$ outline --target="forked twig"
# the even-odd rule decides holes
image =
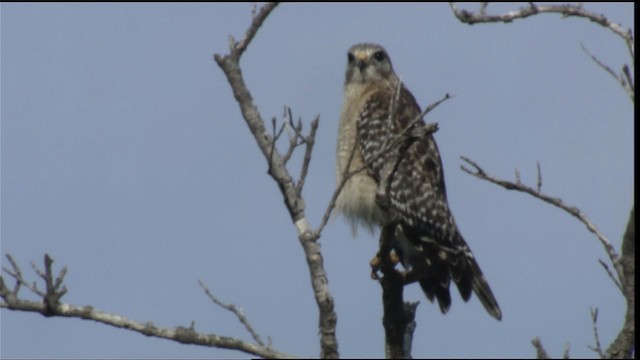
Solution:
[[[265,346],[260,337],[249,322],[247,318],[244,314],[241,308],[238,308],[234,303],[226,304],[217,299],[210,291],[207,287],[202,280],[197,280],[205,293],[210,299],[213,303],[233,313],[244,326],[246,330],[250,333],[253,339],[260,345],[264,347]]]
[[[523,184],[519,180],[512,182],[500,179],[487,174],[478,164],[468,158],[461,156],[461,159],[474,168],[473,171],[461,164],[461,170],[475,177],[495,184],[510,190],[515,190],[521,192],[527,193],[535,197],[561,209],[575,217],[586,226],[588,230],[595,234],[605,249],[616,272],[618,279],[615,283],[622,292],[621,282],[622,284],[624,277],[623,270],[619,260],[619,256],[610,241],[602,234],[594,223],[577,207],[567,205],[559,198],[552,197]]]

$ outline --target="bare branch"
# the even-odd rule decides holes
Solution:
[[[635,242],[635,204],[631,210],[629,218],[622,242],[622,257],[620,261],[625,275],[622,284],[624,291],[623,293],[627,304],[627,309],[623,327],[612,344],[608,347],[606,352],[608,357],[615,358],[630,358],[634,357],[636,344],[635,335]]]
[[[347,163],[347,166],[343,170],[341,176],[341,180],[334,191],[330,200],[326,208],[323,216],[319,226],[315,231],[318,237],[319,235],[327,224],[335,207],[337,199],[347,182],[351,177],[358,172],[348,170],[352,162],[355,152],[358,143],[354,143],[354,145],[351,150]],[[359,171],[363,171],[360,168]]]
[[[299,194],[301,194],[303,189],[308,171],[309,166],[311,159],[312,150],[315,143],[315,138],[316,134],[319,124],[319,114],[311,123],[311,128],[310,132],[308,136],[304,138],[305,152],[300,174],[296,187]]]
[[[565,205],[560,198],[555,198],[547,195],[521,183],[519,179],[515,182],[505,181],[489,175],[475,162],[461,155],[461,159],[473,167],[473,171],[461,164],[461,169],[465,172],[480,179],[496,184],[508,190],[515,190],[521,192],[527,193],[535,197],[559,208],[565,211],[576,218],[586,226],[588,230],[595,234],[605,249],[613,266],[616,271],[619,281],[622,282],[624,278],[622,267],[619,261],[619,257],[615,249],[609,240],[600,232],[595,224],[577,207]]]
[[[486,14],[486,10],[488,6],[489,3],[487,2],[481,2],[480,4],[479,13],[481,16],[485,16]]]
[[[228,304],[224,304],[213,295],[203,281],[199,279],[199,283],[205,292],[206,295],[211,299],[213,303],[233,313],[244,326],[248,332],[249,332],[256,343],[263,347],[265,346],[260,337],[255,331],[244,314],[241,308],[238,308],[234,303]]]
[[[537,160],[536,164],[537,168],[537,192],[540,193],[541,193],[542,181],[542,174],[540,164]]]
[[[31,264],[32,268],[45,283],[46,291],[39,290],[36,283],[29,284],[23,277],[20,268],[11,256],[7,253],[7,257],[12,266],[13,271],[3,268],[4,271],[16,280],[16,285],[13,291],[9,292],[2,279],[2,297],[12,300],[17,300],[18,293],[20,289],[20,285],[23,284],[36,295],[43,298],[44,302],[49,313],[54,312],[59,303],[59,299],[66,294],[67,290],[62,284],[67,271],[66,266],[61,270],[55,280],[53,278],[52,268],[53,260],[47,253],[44,259],[45,267],[44,271],[40,270],[33,262]]]
[[[90,306],[79,307],[68,304],[60,303],[54,314],[49,314],[44,304],[25,300],[17,300],[9,302],[5,297],[6,303],[0,304],[0,306],[12,310],[36,312],[48,316],[78,318],[94,321],[119,328],[130,330],[148,336],[170,340],[182,343],[240,351],[260,357],[267,358],[293,358],[292,356],[263,346],[252,344],[236,338],[216,335],[198,333],[191,327],[160,328],[156,326],[151,322],[142,323],[131,320],[122,316],[108,313],[95,309]]]
[[[622,286],[619,281],[614,275],[611,271],[609,267],[602,259],[598,259],[599,262],[604,269],[607,273],[610,278],[614,283],[620,290],[622,293],[623,291],[623,290]]]
[[[566,343],[565,346],[563,353],[563,359],[570,359],[570,343]]]
[[[599,66],[619,83],[620,85],[630,97],[632,101],[634,101],[635,93],[634,95],[633,79],[630,73],[626,64],[623,66],[623,70],[622,74],[616,74],[615,71],[605,64],[594,55],[581,43],[581,47],[586,54]]]
[[[414,126],[418,123],[423,120],[424,117],[442,103],[447,100],[451,99],[453,97],[446,93],[443,98],[433,103],[426,107],[424,111],[414,119],[405,127],[401,133],[397,135],[391,143],[384,147],[376,157],[374,157],[374,160],[391,150],[395,148],[398,148],[401,143],[407,141],[407,137],[415,137],[416,134],[411,134],[411,132],[415,130]],[[425,126],[426,130],[418,130],[426,132],[421,136],[425,136],[429,134],[437,131],[438,127],[437,123],[433,123]]]
[[[13,258],[10,254],[5,255],[13,268],[13,272],[5,268],[3,268],[3,272],[4,271],[11,276],[16,280],[16,285],[15,285],[13,290],[12,291],[13,295],[17,295],[19,291],[22,284],[24,284],[28,286],[23,280],[22,275],[20,269],[17,264]]]
[[[385,357],[389,359],[406,358],[411,358],[411,344],[415,322],[414,320],[417,303],[409,304],[405,303],[403,299],[403,291],[405,283],[404,276],[394,268],[395,264],[391,257],[391,253],[395,227],[395,223],[390,223],[382,227],[380,238],[380,250],[377,256],[379,263],[379,268],[384,275],[380,280],[382,290],[383,314],[383,324],[385,331]]]
[[[283,123],[279,130],[276,131],[277,121],[275,117],[273,117],[271,123],[272,121],[272,129],[273,139],[270,152],[269,159],[269,166],[268,173],[272,172],[271,171],[272,163],[274,153],[276,150],[276,146],[277,142],[282,134],[284,130],[286,123]],[[286,165],[286,163],[293,152],[295,148],[294,146],[290,146],[289,150],[291,153],[287,152],[283,157],[283,161]]]
[[[548,354],[544,348],[541,341],[538,337],[537,337],[532,340],[532,344],[536,350],[536,358],[539,359],[550,359],[549,355]]]
[[[602,349],[598,333],[597,323],[598,313],[598,308],[591,308],[590,310],[592,323],[593,327],[593,331],[595,339],[595,347],[593,347],[589,346],[589,348],[598,354],[600,358],[605,359],[606,357]]]
[[[313,231],[305,215],[304,200],[286,167],[285,161],[273,144],[274,138],[266,131],[264,123],[245,82],[239,63],[240,57],[259,28],[276,5],[271,3],[264,6],[259,10],[242,41],[238,43],[231,41],[231,53],[226,55],[215,54],[214,59],[226,76],[242,114],[260,149],[269,164],[269,174],[277,184],[283,196],[285,205],[298,232],[298,238],[304,250],[310,274],[314,295],[319,312],[319,317],[321,357],[334,358],[339,357],[337,340],[335,336],[335,329],[337,318],[334,308],[334,302],[328,288],[328,282],[318,241],[320,233]],[[307,147],[309,157],[312,146]],[[306,175],[306,169],[300,172]]]
[[[292,128],[296,133],[293,135],[289,134],[289,145],[287,151],[283,156],[283,162],[286,164],[290,159],[294,152],[300,144],[298,142],[298,138],[301,137],[297,129],[293,124],[292,117],[291,108],[285,106],[283,117],[283,123],[281,129],[281,131],[288,128],[290,132]],[[274,138],[274,143],[279,139]]]
[[[616,277],[604,261],[598,260],[609,276],[621,291],[627,302],[627,309],[624,326],[613,343],[609,347],[604,356],[615,358],[629,358],[635,356],[635,204],[632,210],[622,244],[622,257],[618,256],[613,246],[599,231],[595,225],[577,208],[563,204],[561,199],[549,197],[541,192],[541,171],[538,163],[538,176],[537,191],[521,184],[518,173],[516,171],[516,183],[505,181],[489,176],[475,162],[463,157],[462,159],[475,168],[473,171],[461,165],[463,171],[511,190],[526,192],[540,199],[564,210],[580,220],[593,233],[598,237],[609,257],[615,271]],[[628,49],[631,59],[631,67],[624,63],[621,73],[617,74],[613,69],[605,64],[587,50],[585,46],[581,45],[583,49],[591,58],[597,64],[615,79],[623,88],[634,104],[635,102],[635,86],[633,70],[635,66],[635,45],[634,34],[631,29],[626,30],[620,25],[609,20],[606,16],[586,10],[582,7],[582,2],[578,5],[566,4],[538,5],[531,3],[526,7],[500,15],[488,15],[486,10],[487,4],[482,2],[477,13],[472,12],[458,8],[453,1],[450,5],[455,16],[462,22],[466,24],[508,22],[542,13],[557,13],[565,17],[574,16],[586,19],[608,29],[623,39]],[[538,339],[534,339],[534,345],[538,350],[538,357],[547,356]],[[598,344],[599,355],[603,356],[602,350]]]
[[[246,49],[250,43],[265,20],[278,4],[277,2],[271,2],[266,4],[256,13],[254,8],[252,12],[253,17],[252,22],[249,28],[246,32],[241,41],[237,43],[231,39],[230,43],[231,47],[231,52],[236,54],[239,59],[242,54]]]
[[[481,5],[480,10],[478,14],[463,9],[459,9],[455,2],[449,2],[455,16],[462,22],[471,25],[478,23],[494,23],[498,22],[509,23],[519,19],[523,19],[541,13],[556,13],[560,14],[564,17],[571,17],[573,16],[587,19],[609,29],[617,35],[623,38],[627,43],[632,54],[634,54],[633,34],[629,30],[625,30],[621,25],[613,22],[603,15],[592,12],[585,9],[580,5],[567,4],[539,5],[530,2],[528,7],[523,7],[513,11],[504,14],[490,15],[486,13],[486,5]]]
[[[629,87],[633,92],[635,91],[635,86],[634,79],[631,73],[629,66],[626,64],[624,65],[623,66],[623,74],[624,74]],[[631,100],[634,100],[634,93],[633,94],[633,99]]]
[[[566,343],[564,347],[564,351],[562,353],[562,358],[565,359],[571,359],[571,355],[569,353],[571,350],[571,344],[567,343]]]
[[[261,344],[252,344],[239,339],[211,334],[203,334],[195,332],[193,321],[190,327],[163,328],[155,326],[152,322],[140,323],[119,315],[107,313],[88,306],[81,307],[58,302],[66,290],[62,284],[65,271],[61,271],[54,283],[52,273],[52,267],[53,259],[46,254],[45,259],[45,272],[38,270],[38,275],[45,275],[43,279],[44,283],[52,282],[47,287],[47,293],[42,295],[42,301],[38,302],[21,299],[6,287],[4,279],[0,276],[0,297],[4,300],[0,303],[0,307],[16,311],[23,311],[39,313],[48,317],[60,317],[77,318],[94,321],[119,328],[130,330],[148,336],[166,339],[182,343],[242,351],[246,353],[265,358],[292,358],[292,356],[272,349]],[[14,260],[10,260],[14,269],[14,274],[22,274]],[[16,281],[24,282],[21,276]]]
[[[582,5],[564,4],[537,5],[530,1],[529,6],[520,8],[503,14],[493,15],[486,14],[486,3],[481,3],[478,13],[458,8],[455,2],[450,2],[450,6],[455,16],[462,22],[471,25],[478,23],[509,23],[519,19],[523,19],[535,15],[545,13],[554,13],[561,14],[563,18],[570,17],[577,17],[586,19],[610,30],[624,40],[630,54],[632,64],[635,65],[635,41],[632,29],[625,30],[621,25],[609,20],[606,16],[586,10]],[[630,97],[633,102],[635,102],[635,88],[633,78],[626,64],[623,68],[623,73],[625,74],[626,80],[621,76],[616,75],[611,69],[596,59],[593,55],[589,54],[595,61],[609,73],[613,75]]]

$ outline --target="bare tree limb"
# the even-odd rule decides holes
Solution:
[[[581,4],[577,5],[571,4],[551,4],[539,5],[529,1],[529,6],[520,8],[503,14],[491,15],[486,13],[487,3],[481,3],[478,13],[458,8],[455,2],[450,2],[450,6],[455,16],[462,22],[471,25],[479,23],[509,23],[519,19],[523,19],[535,15],[545,13],[553,13],[560,14],[564,17],[576,17],[586,19],[608,29],[623,39],[628,49],[631,59],[632,65],[635,66],[635,40],[633,31],[630,29],[626,30],[619,24],[612,21],[602,14],[598,14],[585,9]],[[616,75],[606,66],[590,54],[589,54],[595,62],[601,66],[616,78],[633,102],[635,102],[635,87],[632,75],[627,65],[623,65],[623,71],[624,77]]]
[[[616,339],[607,350],[606,357],[623,358],[630,358],[634,352],[635,340],[635,205],[632,210],[623,240],[622,251],[622,258],[618,255],[610,241],[599,231],[594,223],[578,208],[564,204],[560,198],[554,198],[523,184],[518,179],[515,183],[499,179],[488,174],[476,163],[465,157],[460,158],[474,168],[472,171],[461,164],[462,170],[478,178],[495,184],[510,190],[514,190],[527,193],[537,198],[553,205],[565,211],[575,217],[587,227],[600,241],[609,257],[615,271],[615,277],[606,264],[599,260],[627,301],[627,311],[623,328]]]
[[[301,195],[304,186],[310,163],[316,134],[319,124],[319,115],[311,123],[311,128],[310,132],[308,136],[304,137],[305,151],[303,162],[297,184],[296,183],[296,188],[299,194]]]
[[[570,343],[566,343],[565,346],[563,353],[563,359],[570,359]]]
[[[274,9],[278,4],[278,2],[270,2],[266,3],[257,13],[255,7],[252,13],[252,22],[249,28],[239,43],[234,41],[233,37],[230,37],[230,46],[232,51],[239,59],[255,36],[257,32],[264,22],[269,15]]]
[[[304,201],[300,192],[304,179],[296,185],[289,173],[283,158],[274,146],[275,139],[266,130],[261,116],[245,83],[239,63],[242,54],[266,18],[277,4],[269,3],[259,10],[243,39],[238,44],[231,37],[230,44],[230,53],[226,55],[215,54],[214,59],[226,76],[242,114],[259,147],[269,164],[269,174],[276,182],[283,196],[285,205],[298,232],[298,238],[304,250],[309,269],[314,296],[319,310],[319,325],[321,352],[321,357],[332,358],[339,357],[337,340],[335,334],[337,318],[334,308],[334,302],[328,288],[328,282],[318,241],[320,233],[313,231],[305,215]],[[304,158],[309,160],[314,139],[310,138],[307,142],[307,151]],[[301,176],[306,174],[307,160],[304,161]],[[316,130],[311,130],[314,135]]]
[[[509,23],[519,19],[523,19],[535,15],[543,13],[556,13],[560,14],[564,17],[571,17],[573,16],[587,19],[600,25],[610,30],[625,40],[630,52],[634,57],[634,38],[633,33],[629,30],[625,30],[621,25],[611,21],[606,16],[586,10],[582,5],[564,4],[559,4],[539,5],[529,1],[529,6],[503,14],[493,15],[486,14],[486,3],[481,4],[480,11],[476,14],[467,10],[459,9],[455,2],[449,2],[455,16],[462,22],[471,25],[478,23],[494,23],[498,22]]]
[[[217,299],[210,291],[203,281],[199,280],[200,285],[213,303],[233,313],[244,326],[246,330],[250,333],[253,339],[261,346],[265,346],[260,337],[255,331],[244,314],[241,308],[238,308],[234,303],[226,304]]]
[[[602,349],[599,337],[597,325],[598,312],[598,308],[590,308],[593,331],[595,340],[595,347],[589,346],[589,348],[598,354],[600,358],[604,359],[606,357]]]
[[[142,323],[131,320],[122,316],[101,311],[89,306],[75,306],[58,301],[66,292],[66,288],[62,284],[66,269],[65,267],[54,280],[52,268],[53,260],[49,255],[45,255],[45,271],[37,270],[38,275],[42,277],[46,287],[46,293],[40,294],[41,302],[20,299],[17,294],[7,288],[3,277],[0,277],[0,296],[3,300],[0,304],[0,308],[5,308],[11,310],[33,312],[49,317],[62,317],[77,318],[94,321],[119,328],[130,330],[148,336],[166,339],[186,344],[191,344],[225,349],[242,351],[246,353],[265,358],[292,358],[292,356],[272,349],[261,344],[252,344],[236,338],[220,336],[213,334],[203,334],[195,331],[193,322],[189,327],[163,328],[156,326],[151,322]],[[16,262],[11,258],[11,262],[14,272],[5,271],[15,278],[16,283],[27,284]]]
[[[620,262],[622,265],[625,276],[622,282],[623,292],[627,305],[627,311],[625,317],[623,328],[609,347],[606,352],[608,357],[615,358],[635,358],[635,205],[633,205],[625,232],[623,237],[622,248],[622,257]]]
[[[385,331],[385,357],[389,359],[406,358],[411,358],[411,349],[413,332],[415,328],[415,310],[417,303],[410,305],[404,302],[403,297],[403,291],[405,283],[403,275],[395,269],[395,263],[392,258],[391,253],[393,246],[393,240],[396,224],[390,223],[381,228],[380,243],[380,249],[377,258],[379,261],[379,268],[384,275],[380,280],[382,289],[383,317],[383,324]]]
[[[602,260],[603,259],[598,259],[598,261],[607,273],[610,278],[614,283],[620,290],[620,291],[624,291],[620,282],[614,275],[611,271],[607,263]]]
[[[635,358],[635,205],[633,205],[622,244],[622,255],[618,256],[614,248],[608,240],[600,233],[596,227],[579,209],[565,205],[560,199],[547,196],[541,192],[541,172],[538,164],[538,179],[537,192],[521,183],[516,169],[516,183],[500,180],[486,174],[479,166],[465,157],[461,158],[475,168],[474,172],[462,166],[464,171],[477,177],[486,180],[510,190],[522,191],[560,208],[574,216],[586,225],[588,229],[598,237],[609,257],[615,271],[615,276],[606,263],[599,261],[616,286],[620,289],[627,302],[627,309],[623,327],[614,341],[604,353],[598,344],[599,355],[607,357],[618,358]],[[613,32],[624,40],[631,58],[631,66],[624,64],[621,73],[617,74],[612,68],[605,64],[592,54],[582,45],[583,50],[589,55],[591,59],[615,79],[627,93],[635,105],[635,85],[632,67],[635,68],[635,43],[634,34],[631,29],[626,30],[620,25],[609,20],[606,16],[586,10],[581,5],[564,4],[538,5],[530,2],[529,6],[500,15],[487,15],[487,3],[481,3],[478,13],[472,12],[458,8],[453,1],[450,5],[455,16],[462,22],[467,24],[509,22],[542,13],[558,13],[565,17],[574,16],[587,19]],[[538,356],[546,355],[541,346],[540,341],[536,338],[534,344],[538,350]]]
[[[588,50],[582,43],[581,47],[586,54],[599,66],[607,73],[615,79],[630,97],[633,102],[635,97],[633,78],[629,72],[628,67],[625,63],[621,74],[616,74],[615,71],[605,64]]]
[[[534,197],[553,205],[563,210],[576,218],[586,226],[588,230],[595,234],[603,246],[609,258],[615,269],[620,283],[623,281],[624,277],[623,269],[620,263],[618,254],[609,240],[602,234],[594,223],[577,207],[567,205],[559,198],[552,197],[523,184],[520,181],[512,182],[496,178],[488,174],[476,163],[468,158],[461,156],[461,159],[473,167],[473,171],[461,164],[461,169],[465,172],[480,179],[496,184],[508,190],[513,190],[530,194]]]
[[[536,350],[536,358],[539,359],[550,359],[549,355],[548,354],[544,348],[541,341],[538,337],[537,337],[532,340],[532,344]]]

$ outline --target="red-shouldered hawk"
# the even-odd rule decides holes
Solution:
[[[441,160],[433,135],[422,136],[409,146],[398,160],[399,150],[389,146],[403,130],[412,124],[417,127],[425,127],[424,121],[414,122],[421,113],[420,108],[415,99],[394,73],[390,59],[384,48],[375,44],[356,44],[349,49],[344,91],[344,102],[340,119],[337,153],[337,180],[339,185],[348,164],[350,171],[365,167],[346,182],[336,202],[336,209],[352,223],[354,230],[359,224],[369,228],[386,224],[391,218],[395,227],[393,246],[407,274],[417,275],[417,280],[429,300],[437,299],[441,312],[446,314],[451,304],[449,289],[451,278],[455,282],[462,298],[468,302],[472,289],[491,316],[501,320],[501,311],[496,300],[471,251],[460,233],[448,206]],[[375,197],[384,166],[394,161],[395,170],[388,189],[389,209],[385,212],[376,204]]]

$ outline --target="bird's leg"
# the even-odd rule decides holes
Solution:
[[[379,270],[384,274],[389,271],[393,271],[400,259],[393,249],[393,240],[396,224],[393,222],[389,222],[383,226],[381,230],[379,246],[379,250],[375,257],[370,262],[372,270],[371,275],[372,279],[379,279],[378,270]]]
[[[380,270],[380,268],[381,262],[380,257],[378,252],[371,260],[370,262],[371,270],[371,278],[374,280],[379,280],[380,278],[378,274],[378,270]]]
[[[371,274],[371,278],[375,280],[379,280],[380,278],[378,272],[383,266],[383,261],[380,255],[380,251],[370,260],[370,265],[372,269]],[[387,252],[388,256],[386,263],[390,265],[391,268],[394,268],[396,264],[400,262],[400,257],[394,252],[396,251]]]

